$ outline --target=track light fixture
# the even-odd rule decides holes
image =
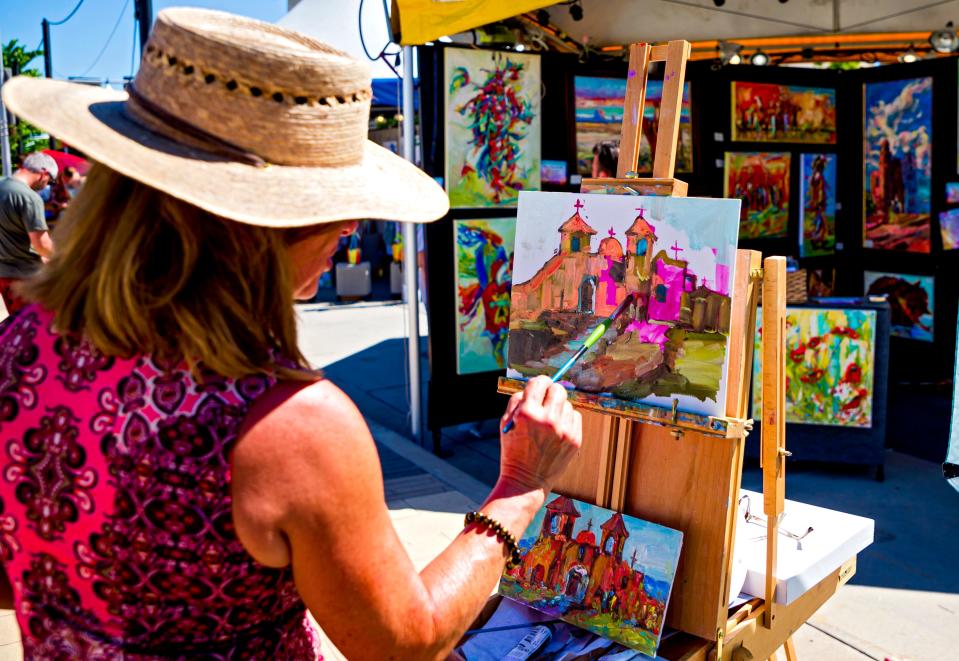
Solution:
[[[742,45],[724,41],[719,41],[719,55],[721,63],[724,65],[728,64],[735,65],[741,64],[742,60],[740,53],[742,49]]]
[[[918,61],[919,57],[911,44],[910,47],[904,52],[898,58],[901,63],[913,63]]]
[[[579,0],[571,0],[569,7],[569,11],[571,18],[575,21],[581,21],[583,17],[583,8]]]
[[[750,58],[750,63],[755,66],[765,66],[769,64],[770,59],[768,55],[761,50],[757,50]]]
[[[933,49],[939,53],[951,53],[959,49],[959,38],[956,33],[953,22],[949,21],[943,29],[934,32],[930,34],[929,42]]]

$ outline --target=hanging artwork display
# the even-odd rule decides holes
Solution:
[[[836,144],[836,90],[829,88],[803,87],[777,84],[736,81],[732,84],[732,140],[750,142],[791,142],[813,144]]]
[[[835,295],[836,287],[836,268],[827,269],[823,269],[812,269],[808,270],[807,293],[809,297],[830,297]]]
[[[541,132],[540,102],[541,98],[540,58],[534,55],[472,49],[448,48],[444,50],[446,103],[446,182],[452,208],[515,206],[519,191],[540,188]]]
[[[453,224],[455,236],[455,252],[454,267],[456,287],[456,326],[457,374],[467,374],[505,369],[506,363],[506,351],[508,332],[511,277],[515,228],[515,218],[455,220]]]
[[[585,176],[593,176],[594,147],[604,141],[620,142],[627,82],[625,78],[585,77],[577,76],[574,81],[577,154],[578,172]],[[651,172],[657,137],[663,82],[650,79],[647,84],[637,172]],[[693,140],[691,119],[690,86],[688,82],[684,84],[676,161],[676,172],[692,172],[692,160]]]
[[[742,199],[740,238],[780,238],[788,236],[789,199],[790,195],[790,153],[757,153],[727,152],[725,156],[724,197]]]
[[[567,162],[559,160],[543,160],[541,164],[541,180],[543,184],[547,184],[564,185],[568,183],[567,168]]]
[[[683,534],[678,531],[558,495],[540,509],[519,541],[522,562],[502,576],[499,587],[501,595],[637,650],[651,657],[656,657],[681,550]]]
[[[949,182],[945,184],[946,196],[946,202],[949,204],[955,204],[959,203],[959,182]]]
[[[875,310],[810,308],[786,308],[786,421],[792,423],[871,428],[872,422],[877,314]],[[762,398],[761,333],[761,315],[757,315],[753,368],[753,418],[760,418]]]
[[[940,231],[944,250],[950,250],[959,249],[959,209],[952,209],[938,213]]]
[[[887,295],[891,310],[891,335],[932,342],[934,327],[934,276],[911,275],[865,271],[864,275],[866,295]]]
[[[515,379],[552,374],[578,350],[592,330],[632,293],[637,298],[565,377],[567,386],[592,394],[612,409],[638,402],[671,408],[675,397],[681,410],[704,415],[724,415],[727,377],[728,339],[740,204],[738,200],[555,193],[525,193],[520,196],[513,275],[507,375]]]
[[[867,248],[930,252],[932,108],[932,77],[865,84],[865,111],[864,244]]]
[[[818,154],[802,153],[800,157],[800,194],[802,214],[800,225],[800,257],[833,254],[835,247],[836,189],[836,155],[827,153]]]

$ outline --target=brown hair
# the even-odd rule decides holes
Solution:
[[[69,206],[54,233],[55,253],[48,265],[22,287],[24,294],[54,312],[57,332],[83,336],[104,354],[127,358],[142,354],[175,361],[185,360],[196,375],[198,364],[225,377],[239,378],[248,374],[273,372],[282,377],[305,380],[317,377],[299,351],[293,305],[293,276],[287,253],[288,231],[253,226],[223,219],[124,176],[104,166],[95,164],[75,201]],[[277,365],[278,356],[296,365]]]

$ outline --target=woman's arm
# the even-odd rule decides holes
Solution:
[[[257,560],[273,567],[292,564],[299,593],[330,639],[349,658],[443,658],[479,612],[503,570],[506,557],[503,545],[486,530],[465,530],[422,573],[417,573],[394,531],[385,503],[381,471],[373,440],[358,410],[338,388],[325,381],[306,386],[285,385],[273,390],[270,401],[258,401],[235,452],[233,471],[234,519],[241,541]],[[507,415],[515,411],[517,426],[505,439],[500,479],[482,509],[519,537],[544,501],[550,482],[579,448],[581,423],[560,386],[550,387],[548,379],[536,379],[524,392],[511,400]]]

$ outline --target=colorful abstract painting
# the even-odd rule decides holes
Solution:
[[[455,241],[456,323],[457,374],[467,374],[505,369],[506,364],[506,351],[509,323],[511,275],[515,229],[515,218],[454,220]]]
[[[724,197],[742,199],[740,238],[779,238],[788,236],[789,201],[790,195],[790,153],[755,153],[727,152],[725,156]]]
[[[446,125],[446,179],[451,208],[515,206],[519,191],[540,188],[541,122],[540,111],[541,81],[539,56],[498,51],[446,48],[445,53]]]
[[[864,246],[868,248],[922,252],[930,252],[932,108],[932,77],[865,84],[865,109]]]
[[[949,204],[959,204],[959,182],[949,182],[945,184],[946,196],[946,202]]]
[[[786,421],[792,423],[870,428],[872,424],[876,331],[877,314],[875,310],[808,308],[787,308],[786,325]],[[761,314],[757,318],[753,371],[753,418],[760,419],[762,402],[761,363]]]
[[[602,141],[620,142],[627,79],[577,76],[574,83],[578,172],[585,176],[592,176],[593,148]],[[662,81],[650,80],[647,84],[638,167],[637,172],[651,172],[657,137],[663,85]],[[692,135],[690,90],[688,81],[684,86],[676,160],[676,172],[692,172]]]
[[[791,142],[813,144],[836,144],[836,93],[835,89],[737,81],[732,83],[732,140],[751,142]]]
[[[939,213],[938,217],[943,245],[943,250],[950,250],[959,249],[959,209],[952,209]]]
[[[622,402],[671,407],[675,397],[681,410],[704,415],[722,415],[725,408],[728,339],[738,226],[739,200],[552,193],[522,193],[519,204],[509,333],[508,376],[515,378],[551,375],[579,349],[592,330],[632,293],[636,299],[567,374],[563,384],[601,399],[604,406],[615,408]]]
[[[800,226],[800,257],[833,254],[835,247],[836,189],[836,155],[827,153],[817,154],[803,153],[800,157],[801,180],[800,178],[802,219]]]
[[[681,532],[556,494],[538,512],[519,541],[523,561],[501,577],[499,594],[639,651],[651,657],[656,657],[684,537]]]
[[[891,310],[891,335],[925,341],[932,342],[934,329],[934,276],[927,276],[864,271],[865,291],[867,295],[887,295]]]

